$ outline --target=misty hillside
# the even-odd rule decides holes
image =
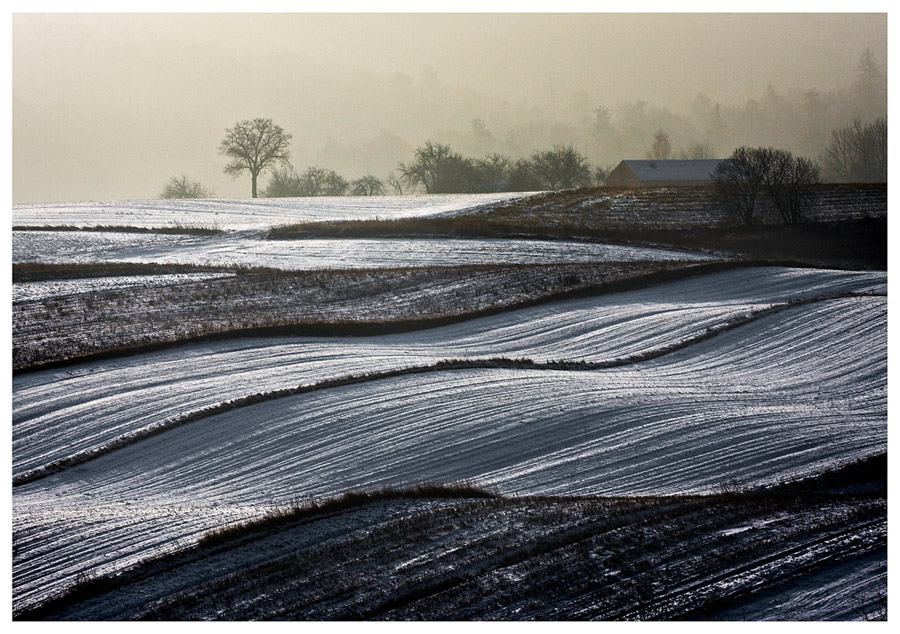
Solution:
[[[477,160],[496,153],[516,161],[557,146],[572,146],[594,166],[606,169],[624,159],[646,158],[660,130],[669,137],[671,158],[698,152],[723,159],[739,146],[775,146],[815,160],[824,153],[834,131],[860,120],[865,125],[887,115],[887,15],[882,13],[666,14],[541,13],[423,14],[297,14],[280,15],[16,14],[12,21],[13,201],[21,202],[155,198],[172,175],[186,174],[227,199],[251,194],[246,177],[235,180],[222,172],[225,162],[218,150],[225,129],[240,119],[269,116],[293,136],[291,163],[299,173],[310,167],[334,170],[350,181],[369,174],[385,181],[428,140],[449,144],[454,150]]]

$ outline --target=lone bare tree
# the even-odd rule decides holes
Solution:
[[[232,159],[224,168],[225,173],[236,178],[246,170],[250,172],[252,184],[252,197],[257,198],[257,178],[263,170],[280,165],[290,166],[289,160],[290,154],[289,145],[293,135],[284,132],[282,128],[269,119],[255,118],[257,119],[240,121],[231,128],[227,128],[219,149],[220,153]]]

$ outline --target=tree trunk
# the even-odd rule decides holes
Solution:
[[[257,198],[257,177],[258,175],[254,173],[251,173],[252,189],[252,198]]]

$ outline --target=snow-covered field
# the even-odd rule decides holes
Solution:
[[[121,435],[227,399],[347,374],[428,363],[441,358],[504,356],[535,359],[608,360],[646,352],[696,337],[698,341],[669,354],[616,368],[570,371],[531,369],[474,369],[407,375],[300,394],[241,407],[174,428],[14,489],[15,603],[24,606],[68,585],[82,573],[114,570],[155,553],[191,543],[202,532],[275,503],[336,493],[355,487],[466,479],[496,487],[503,493],[612,494],[707,492],[734,480],[744,487],[802,475],[886,450],[886,274],[770,268],[736,271],[646,290],[545,306],[427,332],[354,340],[259,340],[183,347],[149,355],[18,376],[14,388],[14,458],[17,474],[66,455],[103,445]],[[793,300],[802,301],[706,339],[699,335],[756,311]]]
[[[67,264],[123,262],[208,265],[219,266],[260,266],[290,270],[448,266],[474,264],[570,263],[608,261],[663,260],[699,261],[713,259],[708,255],[671,249],[563,241],[481,239],[332,239],[266,240],[255,234],[230,233],[207,236],[136,234],[105,232],[57,232],[27,231],[13,233],[13,261]]]
[[[20,375],[13,379],[13,422],[14,476],[75,453],[100,447],[121,435],[133,433],[154,424],[254,393],[274,391],[348,375],[432,364],[442,359],[526,358],[539,362],[558,360],[600,363],[647,353],[703,335],[708,330],[749,314],[794,301],[855,293],[886,293],[885,275],[881,272],[843,272],[774,268],[751,268],[691,279],[659,287],[612,295],[563,301],[419,332],[368,338],[269,338],[196,344],[130,357]]]
[[[884,453],[887,448],[887,272],[756,266],[700,275],[639,290],[559,301],[417,332],[366,337],[264,337],[185,344],[129,356],[20,373],[12,379],[13,609],[29,608],[80,581],[193,545],[206,532],[298,500],[326,498],[353,489],[465,480],[508,495],[633,495],[689,494],[774,484]],[[262,240],[268,226],[308,220],[397,217],[478,210],[510,195],[403,198],[280,199],[248,201],[143,201],[15,206],[14,225],[208,226],[226,230],[216,236],[30,231],[13,232],[13,262],[70,263],[125,262],[271,266],[284,269],[419,267],[430,265],[704,260],[705,254],[586,243],[526,240]],[[200,283],[213,286],[225,272],[45,281],[15,285],[13,296],[19,307],[48,301],[58,312],[16,312],[46,320],[48,332],[75,319],[88,329],[121,327],[114,311],[89,316],[70,307],[112,288],[122,291],[115,304],[131,311],[129,300]],[[859,561],[819,572],[820,588],[784,586],[777,597],[808,596],[807,611],[773,608],[763,598],[720,614],[740,619],[775,614],[846,618],[852,598],[844,591],[840,610],[825,606],[843,580],[869,589],[883,562],[876,547],[886,529],[876,516],[858,517],[856,525],[870,531]],[[431,544],[425,537],[395,572],[441,560],[453,568],[451,538]],[[830,540],[853,505],[808,511]],[[386,504],[346,516],[364,535],[377,512],[402,522],[402,506]],[[537,540],[545,529],[525,503],[522,518],[502,529],[511,536],[528,521]],[[560,518],[561,533],[578,532],[581,518]],[[659,553],[680,566],[690,556],[665,549]],[[810,535],[805,556],[816,557],[820,536]],[[752,587],[752,574],[741,559],[735,570]],[[857,536],[838,535],[828,557]],[[753,530],[736,516],[728,531]],[[465,368],[440,367],[449,359],[467,361]],[[341,520],[315,529],[339,532]],[[564,556],[590,562],[576,548]],[[222,570],[239,571],[243,562],[234,560]],[[601,509],[591,522],[611,521]],[[170,327],[141,316],[150,328]]]
[[[115,203],[62,203],[14,206],[13,226],[52,226],[217,227],[225,232],[207,236],[89,231],[13,231],[12,248],[13,262],[65,263],[147,262],[229,266],[262,266],[293,270],[367,268],[478,264],[506,264],[652,260],[705,260],[711,256],[678,250],[564,241],[476,239],[341,239],[265,240],[262,235],[270,227],[297,222],[354,219],[383,219],[473,212],[525,194],[483,194],[409,197],[359,197],[268,199],[236,201],[214,200],[178,201],[130,201]]]
[[[206,281],[228,277],[233,277],[234,273],[225,272],[205,273],[193,273],[146,275],[131,275],[55,280],[33,281],[13,284],[11,290],[13,304],[79,294],[88,294],[103,291],[120,290],[153,287],[163,287],[185,283]]]
[[[26,204],[14,205],[12,212],[13,226],[67,226],[85,227],[108,226],[161,227],[177,226],[214,228],[224,230],[261,230],[280,225],[311,221],[384,219],[458,213],[529,195],[518,193],[494,194],[403,196],[359,197],[265,198],[241,200],[200,199],[196,200],[151,200]]]

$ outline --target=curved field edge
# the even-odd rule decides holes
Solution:
[[[97,447],[94,447],[13,476],[13,487],[22,486],[82,464],[170,430],[233,410],[283,398],[340,387],[389,379],[402,376],[458,370],[485,369],[509,369],[585,371],[623,367],[659,358],[704,342],[722,333],[731,331],[771,315],[796,307],[837,299],[869,296],[865,294],[852,292],[815,297],[802,298],[776,304],[708,327],[701,333],[645,352],[603,361],[585,361],[563,360],[539,362],[526,358],[446,359],[429,364],[355,375],[351,374],[323,380],[309,384],[252,394],[244,397],[232,399],[139,429],[110,440]]]
[[[723,211],[723,202],[713,186],[598,187],[542,192],[488,205],[456,214],[393,218],[311,221],[275,226],[266,235],[271,239],[315,237],[382,237],[390,235],[429,235],[496,236],[505,237],[527,235],[548,238],[604,238],[610,235],[634,235],[643,231],[659,229],[678,230],[742,225],[740,219]],[[815,222],[842,219],[868,219],[887,212],[887,187],[882,184],[821,184],[814,188],[807,220]],[[779,224],[780,220],[768,201],[757,201],[757,223]]]
[[[212,227],[190,226],[175,224],[169,226],[159,227],[143,227],[123,225],[106,225],[86,226],[64,225],[16,225],[12,226],[12,231],[46,231],[69,232],[82,232],[86,231],[122,233],[137,233],[142,234],[149,233],[179,235],[216,235],[224,232],[224,230]]]
[[[396,379],[328,391],[223,414],[212,423],[185,427],[16,492],[18,554],[15,571],[21,606],[66,586],[83,571],[107,572],[172,546],[174,534],[195,538],[208,529],[259,511],[261,501],[288,503],[296,494],[324,496],[355,488],[429,480],[484,482],[510,494],[610,494],[710,492],[723,483],[760,484],[817,470],[885,450],[884,300],[864,298],[795,309],[790,317],[778,315],[678,354],[637,367],[588,373],[485,370]],[[633,436],[636,422],[646,440],[616,447]],[[616,448],[610,459],[603,447]],[[630,475],[617,472],[631,464]],[[595,421],[585,426],[585,414]]]
[[[709,619],[779,585],[803,583],[805,578],[861,558],[886,563],[886,453],[811,478],[762,489],[697,496],[632,497],[558,496],[504,497],[465,483],[353,491],[339,497],[276,508],[258,518],[207,533],[193,545],[165,555],[148,558],[114,574],[83,579],[37,605],[14,611],[14,620],[205,619],[504,619],[540,618],[586,620]],[[871,594],[842,607],[844,618],[862,618],[878,605],[877,586]],[[289,606],[274,598],[287,592]]]
[[[180,344],[251,337],[290,336],[342,337],[347,336],[367,336],[413,332],[454,324],[566,299],[596,296],[645,288],[698,276],[741,268],[785,266],[799,268],[793,262],[747,261],[721,261],[701,264],[670,263],[641,263],[624,267],[622,271],[615,270],[611,279],[597,283],[582,283],[577,272],[588,270],[582,265],[560,268],[555,288],[535,291],[530,297],[506,299],[502,297],[481,308],[460,311],[445,307],[441,313],[418,317],[399,317],[379,320],[365,317],[352,320],[343,319],[331,320],[308,318],[285,323],[276,315],[267,318],[282,322],[248,327],[217,327],[207,323],[216,320],[205,320],[204,332],[182,336],[159,335],[159,340],[143,343],[130,343],[112,346],[87,342],[87,352],[69,351],[62,341],[49,350],[42,345],[36,359],[30,358],[17,340],[15,329],[16,316],[14,311],[13,374],[19,374],[44,369],[64,367],[84,362],[110,359],[166,349]],[[84,307],[79,307],[78,314],[83,314]],[[614,263],[605,263],[602,270]],[[540,270],[541,266],[528,268]]]
[[[19,283],[83,279],[105,277],[147,276],[171,274],[200,273],[210,273],[233,274],[244,273],[267,274],[287,274],[283,271],[265,267],[227,266],[169,263],[145,263],[123,262],[99,263],[74,263],[70,264],[27,262],[13,262],[12,267],[12,283]]]
[[[593,188],[541,193],[492,206],[480,211],[448,217],[426,217],[401,219],[311,222],[273,227],[266,236],[270,239],[325,237],[394,237],[401,236],[488,237],[602,241],[726,252],[755,258],[786,259],[824,267],[887,268],[887,191],[885,185],[822,185],[816,187],[808,222],[792,226],[779,226],[772,209],[761,203],[755,227],[741,227],[735,218],[722,212],[723,204],[712,187]]]

